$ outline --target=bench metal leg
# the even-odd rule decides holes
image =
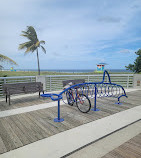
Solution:
[[[6,104],[7,102],[7,94],[6,96]]]
[[[8,96],[9,98],[9,106],[10,104],[10,95]]]
[[[39,92],[39,99],[40,97],[40,93],[42,92]],[[42,91],[43,93],[44,95],[44,91]]]

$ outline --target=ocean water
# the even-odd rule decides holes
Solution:
[[[97,69],[41,69],[41,71],[57,72],[72,73],[82,73],[93,72]],[[130,70],[122,69],[105,69],[108,70],[110,72],[132,72]],[[19,71],[37,71],[37,69],[18,69],[20,70],[16,70]]]

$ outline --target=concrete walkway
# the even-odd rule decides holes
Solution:
[[[6,153],[0,155],[0,158],[30,158],[32,157],[37,158],[41,157],[42,158],[48,158],[46,157],[52,158],[56,158],[61,157],[70,153],[76,150],[85,146],[86,145],[96,141],[132,123],[136,121],[141,119],[141,105],[136,107],[135,107],[109,116],[77,127],[66,131],[55,135],[50,137],[36,142],[25,146]]]
[[[82,149],[71,154],[72,155],[67,156],[67,158],[96,158],[100,158],[116,148],[123,144],[132,138],[141,133],[141,121],[139,121],[135,123],[128,126],[127,127],[120,130],[94,143],[90,145],[89,145]]]

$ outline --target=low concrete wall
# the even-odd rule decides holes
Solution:
[[[45,76],[36,76],[36,82],[41,82],[43,85],[43,90],[46,91],[46,80]]]
[[[133,79],[133,88],[136,88],[141,89],[141,74],[134,74]]]

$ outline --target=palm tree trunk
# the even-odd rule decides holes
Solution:
[[[38,69],[38,75],[40,75],[40,69],[39,58],[38,51],[38,47],[37,50],[37,57]]]

